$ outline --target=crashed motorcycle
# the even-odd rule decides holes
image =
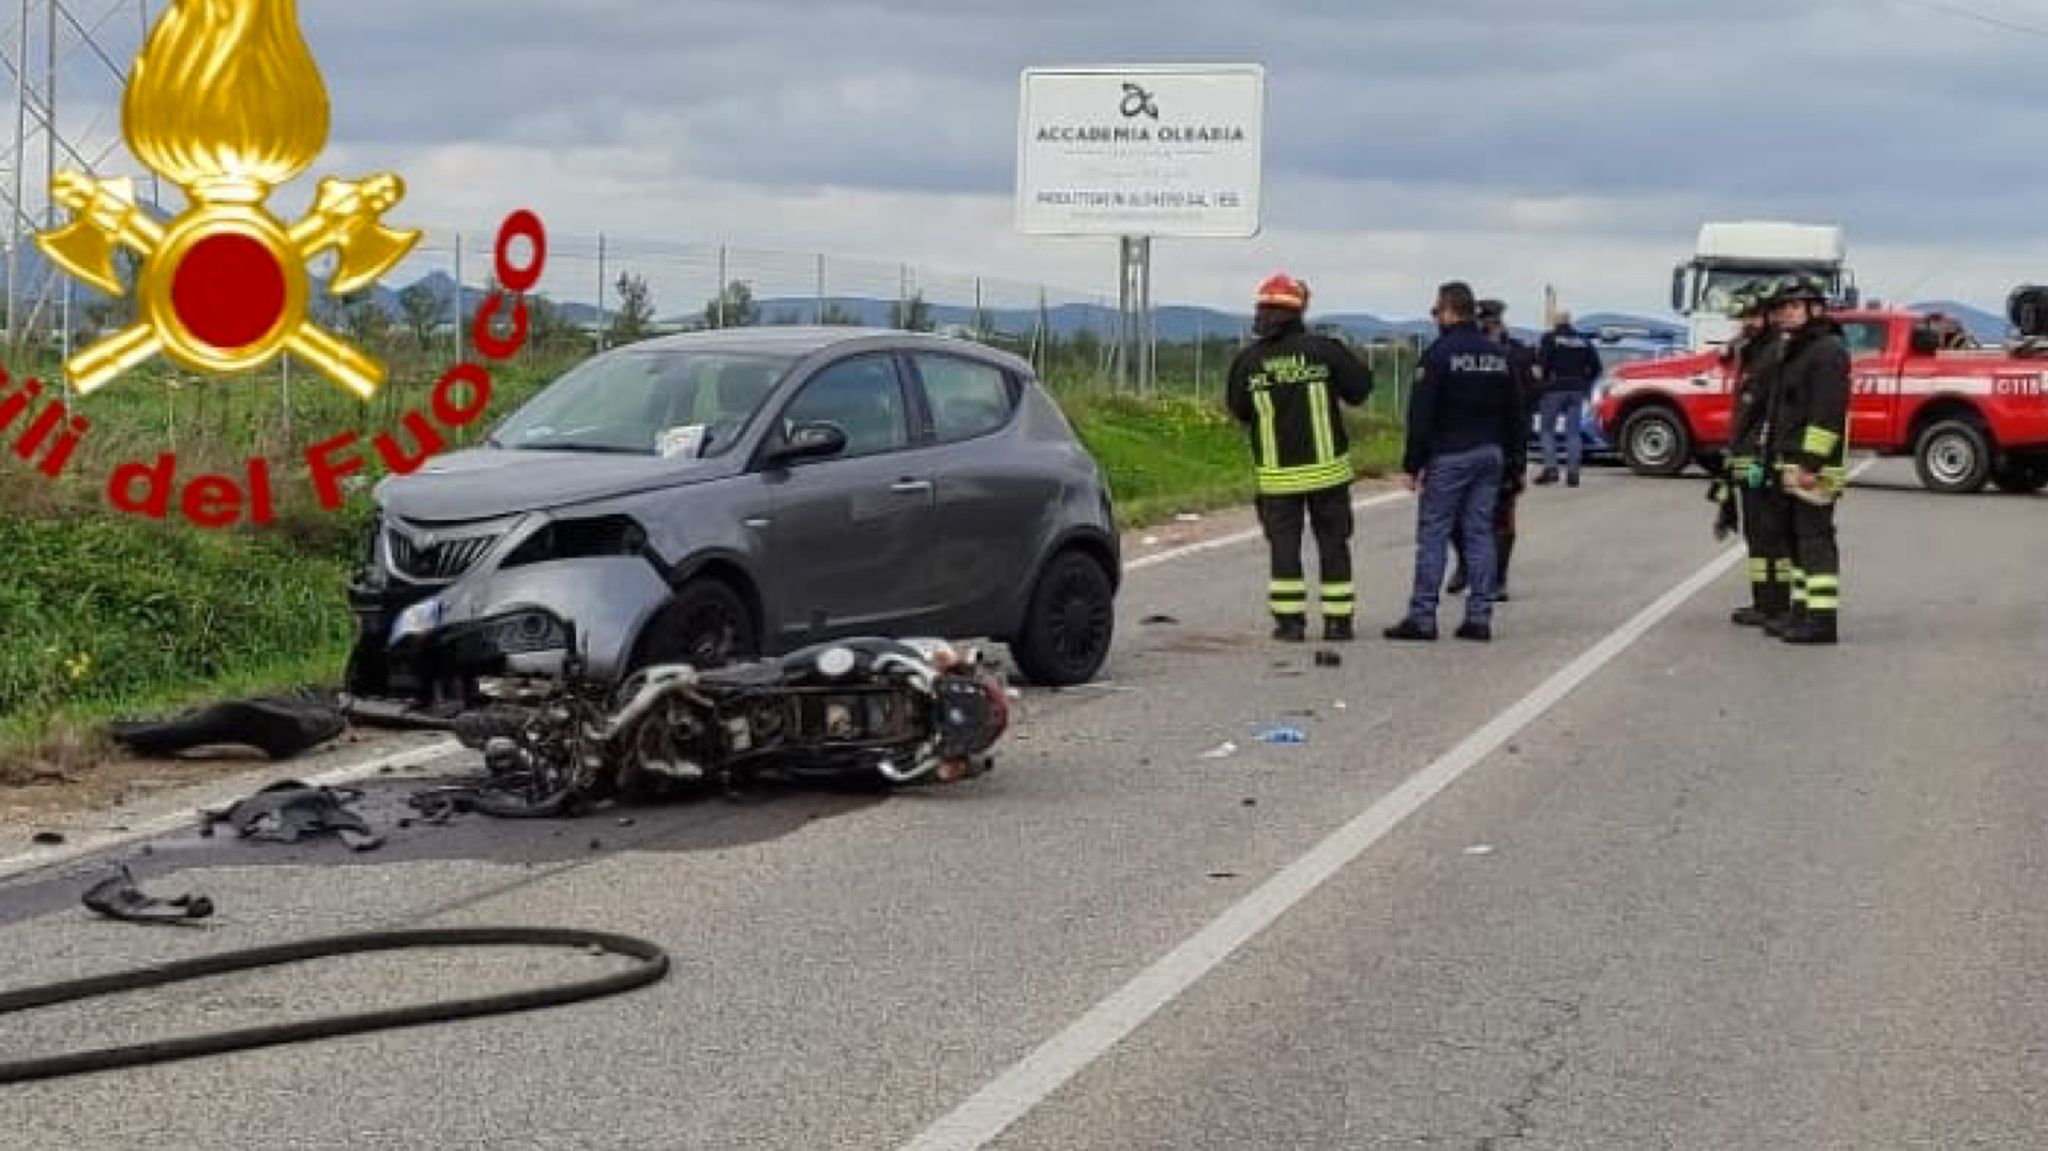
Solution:
[[[753,780],[776,777],[796,782],[871,783],[887,787],[954,782],[983,774],[994,765],[989,750],[1009,728],[1009,693],[1003,678],[976,651],[933,639],[854,638],[819,643],[783,656],[705,668],[674,662],[642,667],[611,690],[583,682],[573,624],[555,618],[565,655],[556,673],[509,675],[482,681],[477,690],[490,702],[455,719],[455,735],[464,745],[482,751],[491,785],[473,801],[477,809],[501,816],[571,815],[607,798],[644,799],[691,788],[735,789]],[[530,627],[530,607],[517,613]]]

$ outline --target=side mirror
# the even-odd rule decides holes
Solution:
[[[823,422],[811,422],[797,425],[787,431],[767,455],[771,462],[787,462],[796,460],[829,457],[843,452],[849,443],[846,433],[835,424]]]

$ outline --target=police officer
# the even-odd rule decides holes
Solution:
[[[1772,374],[1768,440],[1776,473],[1772,477],[1789,510],[1792,547],[1791,619],[1775,631],[1789,644],[1834,644],[1838,637],[1840,559],[1835,530],[1835,505],[1846,485],[1846,457],[1852,362],[1841,329],[1826,313],[1826,286],[1808,274],[1783,279],[1768,297],[1772,322],[1784,335]]]
[[[1316,539],[1325,640],[1342,641],[1353,639],[1354,594],[1350,545],[1354,525],[1350,489],[1355,477],[1341,404],[1362,405],[1374,387],[1372,372],[1341,342],[1307,330],[1304,320],[1310,290],[1302,281],[1279,272],[1258,288],[1253,324],[1255,340],[1236,355],[1227,375],[1226,406],[1251,434],[1259,519],[1270,548],[1269,607],[1275,621],[1274,638],[1297,643],[1306,639],[1307,587],[1302,552],[1304,514]]]
[[[1481,331],[1507,349],[1525,410],[1525,423],[1533,414],[1538,395],[1534,372],[1534,351],[1513,335],[1504,320],[1506,305],[1498,299],[1481,299],[1477,306],[1477,318]],[[1493,520],[1496,549],[1496,578],[1494,598],[1498,603],[1509,600],[1507,577],[1517,532],[1516,508],[1519,495],[1526,489],[1525,468],[1505,469]],[[1466,590],[1469,583],[1462,541],[1454,534],[1453,545],[1457,560],[1447,591],[1455,595]]]
[[[1578,487],[1582,446],[1580,423],[1583,404],[1604,370],[1593,341],[1572,327],[1570,313],[1559,312],[1555,326],[1540,339],[1537,357],[1543,382],[1540,404],[1540,436],[1546,465],[1534,482],[1549,485],[1558,480],[1557,454],[1554,442],[1555,427],[1561,415],[1565,424],[1568,486]]]
[[[1775,358],[1783,339],[1766,317],[1765,282],[1750,282],[1731,292],[1729,314],[1741,322],[1741,330],[1722,352],[1722,361],[1734,382],[1735,401],[1725,482],[1732,487],[1747,548],[1751,604],[1732,611],[1731,621],[1742,626],[1762,626],[1789,613],[1791,590],[1790,568],[1791,552],[1789,509],[1782,498],[1768,487],[1769,393]]]
[[[1458,638],[1490,641],[1496,575],[1493,518],[1504,474],[1525,467],[1527,428],[1525,411],[1507,350],[1477,328],[1474,294],[1466,283],[1454,281],[1441,285],[1433,311],[1441,336],[1423,353],[1409,407],[1403,466],[1411,489],[1420,492],[1413,589],[1405,618],[1383,632],[1388,639],[1432,641],[1437,638],[1437,608],[1444,575],[1446,545],[1454,530],[1460,535],[1469,567],[1470,589]]]

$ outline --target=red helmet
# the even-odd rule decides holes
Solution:
[[[1306,309],[1309,298],[1309,288],[1304,282],[1281,272],[1270,277],[1259,286],[1256,298],[1256,303],[1300,310]]]

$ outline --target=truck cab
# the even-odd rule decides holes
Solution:
[[[1725,315],[1731,292],[1747,282],[1800,273],[1815,275],[1826,284],[1831,298],[1853,307],[1858,301],[1852,273],[1847,266],[1843,230],[1837,226],[1748,220],[1707,222],[1701,225],[1692,258],[1672,269],[1671,309],[1688,319],[1690,349],[1697,352],[1723,346],[1739,326]]]

